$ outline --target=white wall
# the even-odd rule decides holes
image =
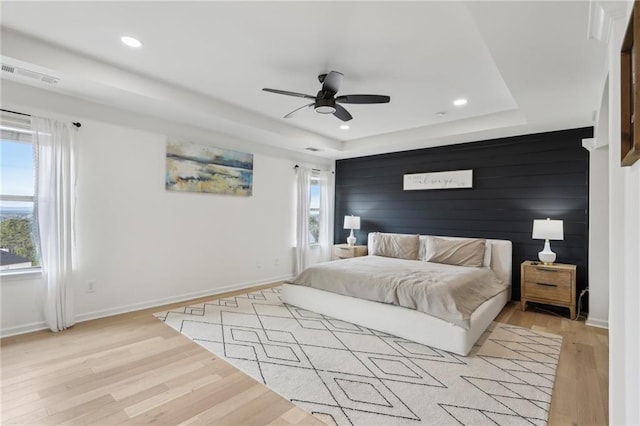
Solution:
[[[589,187],[590,191],[589,204],[589,310],[586,325],[607,328],[609,313],[609,181],[608,177],[609,159],[609,150],[607,145],[602,147],[590,149],[589,167],[590,171],[589,178]]]
[[[3,85],[2,101],[5,108],[82,122],[82,126],[78,133],[79,172],[77,194],[77,235],[78,263],[72,279],[75,290],[75,309],[78,321],[288,278],[293,272],[294,165],[298,163],[326,169],[332,165],[327,160],[308,158],[281,158],[283,153],[257,152],[265,148],[207,131],[182,126],[178,124],[156,122],[148,117],[129,116],[122,121],[122,111],[111,111],[100,106],[18,85],[10,85],[10,91]],[[165,159],[165,142],[167,135],[214,146],[254,153],[254,178],[253,195],[249,197],[169,192],[164,187]],[[44,327],[43,306],[44,285],[41,278],[24,279],[2,279],[2,334],[6,335]],[[114,123],[120,121],[135,123],[136,118],[147,127],[155,127],[160,130],[138,129]],[[86,287],[89,280],[96,281],[96,292],[86,293]]]
[[[589,311],[586,324],[592,326],[608,328],[609,306],[609,169],[609,81],[606,77],[602,94],[598,120],[593,139],[583,141],[583,145],[590,151],[589,171],[589,294]]]
[[[610,351],[609,356],[609,375],[610,425],[640,425],[640,331],[640,236],[640,160],[630,167],[621,167],[620,132],[620,69],[619,52],[633,2],[627,1],[628,10],[623,16],[613,20],[612,32],[609,44],[609,114],[608,118],[609,130],[609,261],[610,265],[609,278],[610,285],[609,334]]]

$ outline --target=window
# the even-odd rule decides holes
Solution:
[[[29,117],[3,112],[0,118],[0,160],[1,164],[0,179],[0,272],[40,267],[39,261],[33,236],[34,224],[34,152],[32,143]]]
[[[309,244],[319,244],[320,232],[320,181],[318,177],[312,176],[310,186],[310,198],[309,203],[310,207],[309,216]]]

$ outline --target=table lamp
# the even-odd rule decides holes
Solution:
[[[549,240],[563,240],[563,220],[552,220],[548,218],[546,219],[538,219],[534,220],[533,224],[532,239],[545,239],[545,244],[543,250],[538,253],[539,260],[548,265],[553,264],[556,258],[556,254],[551,251]]]
[[[349,215],[344,217],[344,229],[350,229],[351,231],[350,236],[346,239],[349,246],[354,246],[356,242],[356,238],[354,235],[353,230],[356,229],[356,230],[360,229],[360,217],[358,216]]]

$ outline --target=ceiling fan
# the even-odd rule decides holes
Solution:
[[[332,114],[343,121],[348,121],[352,119],[351,114],[343,107],[339,104],[367,104],[388,103],[391,97],[383,95],[358,94],[335,96],[339,90],[343,77],[342,73],[335,71],[331,71],[327,74],[321,74],[317,77],[319,81],[323,86],[316,96],[293,92],[267,88],[261,90],[284,95],[299,97],[313,100],[314,101],[293,111],[283,117],[288,119],[303,110],[313,107],[317,113],[324,114]]]

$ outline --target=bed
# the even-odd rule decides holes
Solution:
[[[280,294],[284,303],[373,329],[464,356],[468,355],[475,343],[511,298],[512,246],[510,241],[400,234],[369,233],[368,238],[369,256],[334,261],[312,266],[296,277],[284,283]],[[479,289],[490,288],[483,295],[471,297],[463,303],[447,298],[434,302],[422,295],[421,280],[433,281],[433,288],[455,287],[458,294],[475,293]],[[455,247],[473,247],[473,259],[465,252]],[[458,265],[461,252],[465,261],[475,266]],[[464,306],[460,310],[450,309],[452,304]],[[390,293],[382,290],[378,286],[392,288]],[[424,286],[424,292],[438,293]],[[482,244],[481,260],[478,245]],[[466,274],[466,281],[458,277]]]

